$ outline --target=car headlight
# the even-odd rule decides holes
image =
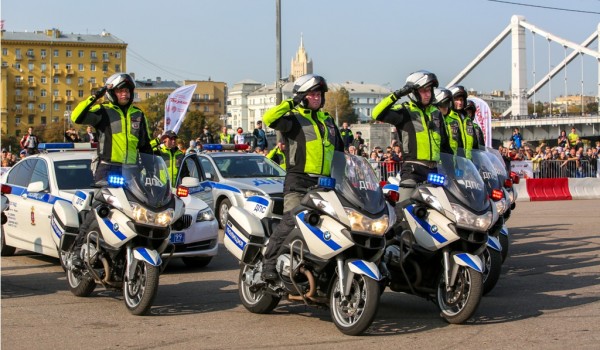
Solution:
[[[491,211],[487,211],[484,215],[476,215],[467,210],[461,206],[455,203],[451,203],[456,219],[457,223],[457,227],[471,230],[480,231],[482,232],[487,231],[492,224],[492,220],[493,216]]]
[[[344,209],[349,219],[351,226],[352,231],[366,232],[375,235],[384,235],[388,228],[389,223],[387,214],[385,214],[380,217],[375,219],[371,218],[364,215],[351,208],[344,207]]]
[[[265,193],[264,193],[260,191],[247,189],[246,189],[241,190],[241,191],[244,197],[247,198],[253,196],[265,196]]]
[[[206,209],[199,211],[197,215],[196,222],[209,221],[211,221],[215,219],[213,212],[210,208],[206,208]]]
[[[130,202],[132,209],[132,217],[137,223],[155,225],[164,227],[168,226],[173,222],[174,214],[174,210],[171,208],[158,213],[151,211],[140,205],[138,203]]]

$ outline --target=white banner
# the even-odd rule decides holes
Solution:
[[[477,109],[475,115],[475,122],[479,125],[483,132],[486,147],[492,147],[491,117],[492,115],[489,105],[483,100],[479,98],[470,96],[468,99],[476,103]]]
[[[164,131],[173,130],[176,134],[179,130],[183,121],[194,92],[198,84],[192,84],[180,87],[175,90],[169,95],[165,104],[165,116]]]
[[[511,171],[517,172],[516,173],[520,176],[518,177],[526,179],[530,178],[534,178],[533,166],[533,162],[529,160],[525,161],[511,161]]]

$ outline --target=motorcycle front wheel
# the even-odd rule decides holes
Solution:
[[[475,312],[482,298],[483,284],[483,278],[481,273],[460,265],[455,285],[447,290],[443,274],[440,275],[437,291],[437,304],[440,309],[442,317],[448,322],[454,324],[461,324],[468,320]]]
[[[484,264],[483,281],[483,295],[488,294],[494,288],[498,281],[501,273],[502,261],[501,252],[495,250],[488,247],[487,246],[481,256]]]
[[[499,237],[499,241],[501,245],[502,249],[501,254],[501,262],[504,263],[508,255],[509,245],[509,239],[508,235],[500,234]]]
[[[343,333],[347,335],[359,335],[369,328],[377,313],[381,293],[381,289],[377,281],[360,274],[355,274],[352,281],[349,295],[346,297],[342,295],[339,286],[339,275],[334,279],[332,289],[330,295],[330,313],[336,327]]]
[[[127,272],[125,272],[123,288],[123,294],[125,303],[129,311],[134,315],[145,315],[151,307],[156,296],[159,282],[159,267],[150,264],[144,261],[135,260],[131,263],[135,264],[135,271],[132,279],[127,279]]]
[[[266,291],[266,285],[260,286],[254,286],[248,282],[254,280],[255,275],[261,273],[260,269],[246,265],[244,265],[240,271],[238,281],[238,291],[242,303],[246,309],[253,313],[262,314],[270,313],[280,302],[280,297],[271,294]]]

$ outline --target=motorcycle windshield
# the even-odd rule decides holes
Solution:
[[[499,151],[490,147],[486,147],[486,151],[485,154],[490,160],[495,169],[501,184],[504,184],[504,182],[508,177],[504,161]]]
[[[455,199],[462,205],[476,212],[480,212],[486,210],[489,206],[488,193],[484,182],[472,161],[460,156],[455,156],[451,154],[440,153],[440,162],[438,168],[438,172],[446,176],[446,180],[444,186]]]
[[[491,195],[493,189],[499,189],[501,188],[496,168],[495,168],[490,159],[486,154],[488,152],[478,149],[472,149],[472,161],[479,171],[480,175],[487,187],[488,193]]]
[[[336,180],[336,184],[335,189],[337,193],[348,201],[354,206],[362,211],[372,214],[379,214],[385,207],[385,202],[381,188],[380,188],[378,179],[375,174],[372,167],[365,158],[339,152],[335,152],[332,160],[331,177]]]
[[[135,201],[142,205],[153,208],[163,207],[170,202],[172,198],[170,176],[167,167],[162,157],[151,154],[140,153],[138,164],[132,165],[124,165],[122,172],[124,179],[124,188],[133,196]]]

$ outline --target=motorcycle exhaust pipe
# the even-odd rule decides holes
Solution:
[[[303,295],[290,295],[289,294],[288,299],[294,301],[307,301],[304,299],[309,299],[313,301],[317,301],[314,297],[314,296],[316,292],[316,285],[315,281],[314,276],[311,271],[310,271],[303,267],[300,267],[299,272],[305,275],[308,280],[309,284],[309,291]]]

